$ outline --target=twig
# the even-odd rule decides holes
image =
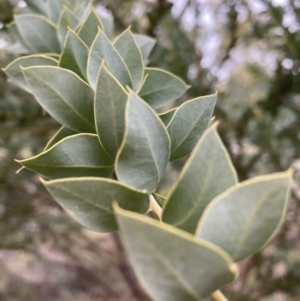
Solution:
[[[215,301],[228,301],[228,299],[218,290],[216,291],[212,294],[211,293],[211,298]]]

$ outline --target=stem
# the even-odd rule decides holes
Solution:
[[[160,221],[161,220],[162,214],[162,209],[153,196],[154,195],[150,195],[150,207],[153,212],[157,217]]]
[[[215,301],[228,301],[228,299],[218,290],[216,291],[212,294],[211,293],[211,298]]]

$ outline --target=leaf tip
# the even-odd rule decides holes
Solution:
[[[23,166],[22,167],[18,169],[15,173],[18,174],[24,169],[26,168]],[[15,161],[16,161],[16,160],[15,159]]]
[[[217,129],[218,125],[219,127],[220,121],[219,120],[215,120],[217,121],[213,120],[213,122],[211,126],[209,127],[216,129]]]
[[[128,85],[125,86],[125,87],[128,92],[129,93],[133,93],[133,92],[130,86]]]
[[[23,165],[22,162],[23,160],[14,159],[15,162],[20,164]]]
[[[45,187],[48,181],[45,180],[41,177],[39,177],[40,182],[41,182]]]

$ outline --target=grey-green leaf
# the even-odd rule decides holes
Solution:
[[[94,41],[96,36],[97,36],[99,26],[102,30],[103,26],[99,16],[93,8],[85,21],[84,21],[83,25],[80,28],[78,32],[79,37],[83,40],[86,45],[90,48]]]
[[[17,6],[14,10],[14,15],[31,14],[41,14],[41,12],[40,12],[35,8],[31,6],[30,6],[26,5],[28,6],[22,7]]]
[[[94,93],[92,89],[74,73],[68,70],[57,67],[44,66],[42,67],[32,67],[23,69],[25,78],[29,87],[39,104],[56,120],[63,125],[75,131],[82,132],[95,133],[94,116],[94,111],[93,107],[94,103]]]
[[[47,14],[47,10],[46,3],[45,1],[37,0],[26,0],[26,4],[31,8],[35,9],[36,11],[45,15]]]
[[[12,82],[28,92],[30,92],[30,90],[27,84],[22,71],[20,67],[27,67],[43,65],[53,66],[57,66],[58,62],[58,61],[52,58],[48,57],[44,55],[28,55],[30,56],[26,56],[18,58],[12,62],[4,69],[5,73],[9,76],[9,78]]]
[[[101,17],[101,21],[103,25],[103,30],[107,37],[110,38],[112,37],[114,29],[114,18],[112,17]]]
[[[17,27],[15,22],[12,22],[7,25],[7,29],[9,36],[12,40],[12,45],[8,47],[9,51],[20,54],[27,54],[31,52],[30,48],[27,46],[20,34]]]
[[[213,113],[217,98],[217,94],[196,98],[186,102],[179,107],[176,111],[172,119],[168,125],[167,128],[171,141],[171,150],[170,161],[176,160],[189,155],[194,148],[196,144],[199,140],[203,133],[207,128]]]
[[[152,109],[143,100],[138,97],[135,93],[131,92],[128,100],[125,121],[125,131],[124,138],[117,157],[116,166],[116,172],[119,180],[129,185],[138,189],[145,189],[151,194],[156,188],[164,173],[168,162],[170,145],[168,134],[163,124]]]
[[[132,265],[141,284],[153,301],[199,301],[211,294],[217,289],[235,280],[237,267],[232,262],[231,258],[220,248],[208,242],[199,239],[185,232],[172,227],[168,226],[153,219],[115,207],[117,219],[123,236],[123,240]]]
[[[144,35],[138,34],[134,34],[135,39],[142,53],[144,63],[147,64],[148,62],[148,58],[150,54],[156,43],[156,40],[150,37]]]
[[[214,243],[228,252],[235,261],[241,260],[251,255],[259,250],[274,237],[284,220],[287,210],[291,181],[291,170],[271,175],[257,177],[243,182],[229,189],[219,196],[214,199],[204,212],[201,219],[196,232],[197,236]]]
[[[88,54],[89,50],[85,43],[80,39],[76,33],[69,29],[63,51],[60,57],[59,63],[59,67],[71,70],[84,80],[87,81],[87,66]]]
[[[161,69],[155,68],[145,68],[145,79],[141,88],[138,93],[140,97],[144,99],[150,106],[154,108],[158,108],[170,102],[175,100],[184,94],[188,88],[188,87],[181,79],[174,75]]]
[[[228,154],[216,130],[216,125],[212,125],[204,134],[196,146],[193,152],[186,163],[177,181],[172,188],[168,196],[163,209],[162,220],[167,223],[171,224],[188,232],[195,233],[199,220],[206,207],[216,196],[237,183],[237,176]]]
[[[55,24],[57,24],[61,13],[63,9],[64,2],[61,0],[48,0],[47,3],[47,14],[49,19]]]
[[[141,213],[145,213],[149,207],[149,198],[146,192],[144,191],[135,190],[119,182],[113,180],[97,178],[73,178],[71,179],[64,179],[51,181],[43,183],[54,198],[64,209],[71,216],[78,222],[85,227],[98,232],[109,232],[117,230],[118,228],[114,215],[111,203],[116,202],[123,208]]]
[[[172,109],[171,109],[165,112],[158,115],[158,116],[162,121],[166,127],[167,127],[175,113],[177,109],[178,108],[174,108]]]
[[[125,86],[127,85],[132,86],[132,82],[130,74],[128,69],[124,61],[106,36],[103,31],[99,30],[94,42],[90,49],[88,63],[88,78],[91,85],[94,89],[96,88],[98,73],[103,60],[104,60],[107,68],[113,76],[117,78],[121,85]]]
[[[129,28],[118,37],[114,43],[114,46],[121,56],[126,64],[130,73],[132,80],[132,86],[134,91],[137,91],[143,79],[144,73],[144,66],[141,52],[137,45],[134,36]]]
[[[56,144],[58,142],[65,138],[79,133],[77,132],[72,130],[65,127],[61,127],[55,134],[48,142],[44,149],[45,152],[47,150]]]
[[[14,18],[19,32],[21,36],[26,44],[33,52],[38,53],[46,53],[50,52],[59,53],[60,51],[60,47],[56,31],[57,30],[54,24],[53,24],[44,17],[40,15],[29,14],[31,15],[18,15]]]
[[[96,135],[90,134],[77,134],[63,139],[42,153],[34,157],[16,162],[18,162],[27,168],[48,178],[52,179],[56,178],[77,177],[91,176],[100,177],[107,177],[111,175],[113,171],[113,160],[109,157],[100,144]]]
[[[86,20],[87,17],[91,10],[92,6],[92,0],[83,0],[85,1],[80,0],[76,3],[74,11],[78,18],[82,21]]]
[[[73,29],[78,25],[79,21],[77,18],[77,16],[72,13],[69,9],[65,7],[61,13],[60,17],[58,21],[58,32],[57,32],[59,40],[62,49],[64,46],[65,42],[68,32],[68,28]]]
[[[104,149],[114,158],[122,142],[125,126],[125,111],[128,95],[124,89],[107,69],[104,64],[102,64],[99,73],[95,96],[95,119],[98,136]]]

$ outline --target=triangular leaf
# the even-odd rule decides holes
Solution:
[[[104,60],[107,68],[113,76],[117,78],[121,85],[125,86],[127,85],[132,86],[132,82],[130,74],[128,69],[124,61],[106,36],[103,31],[99,30],[94,42],[91,47],[89,55],[88,64],[88,78],[91,85],[94,89],[96,88],[97,78],[102,61]]]
[[[95,96],[95,119],[97,132],[102,145],[109,155],[115,157],[122,142],[125,126],[125,111],[128,95],[124,89],[102,63],[99,73]]]
[[[181,79],[174,75],[161,69],[155,68],[145,68],[145,72],[146,76],[144,82],[142,86],[138,92],[139,96],[145,100],[150,106],[154,108],[158,108],[178,98],[184,94],[188,88],[188,87]]]
[[[144,67],[142,59],[142,54],[136,43],[133,34],[129,28],[118,37],[114,43],[114,46],[121,56],[126,64],[129,70],[132,80],[133,90],[135,91],[139,88],[144,76]]]
[[[26,44],[33,52],[38,53],[45,53],[49,52],[60,53],[60,47],[59,42],[57,36],[56,29],[55,25],[50,22],[44,17],[40,15],[29,14],[27,15],[18,15],[14,18],[19,32]]]
[[[138,189],[145,189],[151,193],[155,190],[163,175],[168,162],[170,145],[169,137],[163,124],[152,109],[143,100],[138,97],[135,93],[131,92],[128,100],[125,118],[126,122],[124,138],[117,157],[116,166],[116,172],[119,180],[129,185]]]
[[[92,8],[92,0],[78,0],[75,6],[74,12],[80,20],[81,21],[85,21],[88,16]]]
[[[99,232],[110,232],[118,229],[112,208],[112,203],[116,202],[123,208],[141,213],[145,213],[149,207],[149,198],[146,192],[144,191],[135,190],[119,182],[113,180],[97,178],[73,178],[71,179],[63,179],[46,182],[42,181],[45,186],[58,203],[78,222],[89,229]]]
[[[196,98],[186,102],[179,107],[176,111],[170,122],[167,127],[168,132],[171,140],[171,150],[170,161],[176,160],[181,158],[190,154],[193,149],[205,130],[206,130],[211,118],[216,102],[217,98],[217,94],[208,96]]]
[[[167,223],[171,224],[188,232],[194,233],[197,227],[200,218],[205,208],[216,196],[237,183],[237,176],[232,164],[229,156],[216,130],[216,125],[214,125],[207,130],[198,143],[185,165],[177,181],[172,188],[164,205],[162,220]]]
[[[4,71],[9,77],[12,82],[28,92],[30,92],[30,90],[27,84],[22,71],[20,67],[27,67],[43,65],[53,66],[57,66],[58,62],[58,61],[52,58],[48,57],[44,55],[28,55],[30,56],[26,56],[18,58],[9,64],[4,70]]]
[[[55,134],[48,142],[44,149],[45,152],[47,150],[56,144],[58,142],[65,138],[79,133],[77,132],[72,130],[65,127],[61,127]]]
[[[138,34],[134,34],[134,36],[138,46],[140,49],[142,53],[144,63],[147,64],[148,62],[148,58],[150,54],[156,43],[156,40],[150,37],[144,35]]]
[[[61,13],[63,9],[63,4],[65,3],[61,0],[48,0],[47,3],[47,13],[50,20],[55,24],[57,24]]]
[[[17,161],[25,167],[48,178],[52,179],[56,178],[75,177],[93,176],[98,177],[106,177],[110,176],[113,170],[113,160],[109,157],[100,144],[96,135],[88,134],[78,134],[63,139],[42,153],[34,157],[25,160]]]
[[[235,261],[241,260],[251,255],[261,249],[266,243],[272,239],[283,222],[286,214],[289,197],[291,178],[291,170],[284,172],[271,175],[257,177],[243,182],[229,189],[219,196],[214,199],[204,212],[201,219],[196,233],[199,237],[212,242],[218,245],[229,253]]]
[[[65,42],[68,31],[69,28],[73,29],[78,25],[79,21],[77,18],[77,16],[72,13],[69,9],[65,7],[61,13],[58,23],[58,32],[57,32],[59,40],[62,49],[64,46]]]
[[[83,25],[80,28],[78,32],[79,37],[81,38],[88,47],[91,47],[98,33],[98,30],[99,26],[102,30],[103,26],[101,20],[99,16],[93,8],[85,21],[84,21]]]
[[[172,108],[174,109],[170,109],[170,110],[160,114],[158,116],[162,121],[166,127],[167,127],[175,113],[177,109],[178,108]]]
[[[32,50],[27,46],[20,34],[17,27],[15,22],[12,22],[7,25],[7,29],[9,37],[10,38],[12,39],[12,45],[10,46],[8,46],[8,50],[14,53],[21,54],[26,54],[31,53]]]
[[[220,248],[208,242],[199,239],[185,232],[166,225],[148,217],[126,211],[119,208],[115,207],[117,219],[123,236],[124,243],[133,267],[141,284],[153,301],[199,301],[211,294],[217,289],[235,280],[237,267],[232,262],[231,258]]]
[[[85,43],[80,39],[76,33],[69,29],[65,43],[64,48],[59,61],[59,67],[63,68],[68,69],[74,72],[84,80],[87,81],[87,66],[88,54],[89,50]]]
[[[91,88],[74,73],[68,70],[57,67],[44,66],[42,67],[32,67],[23,69],[25,78],[30,89],[38,102],[50,115],[60,123],[68,128],[72,129],[79,132],[88,132],[95,133],[93,104],[94,94]]]
[[[28,6],[35,9],[37,11],[45,15],[47,14],[47,8],[46,3],[45,1],[37,0],[26,0],[27,6]]]

